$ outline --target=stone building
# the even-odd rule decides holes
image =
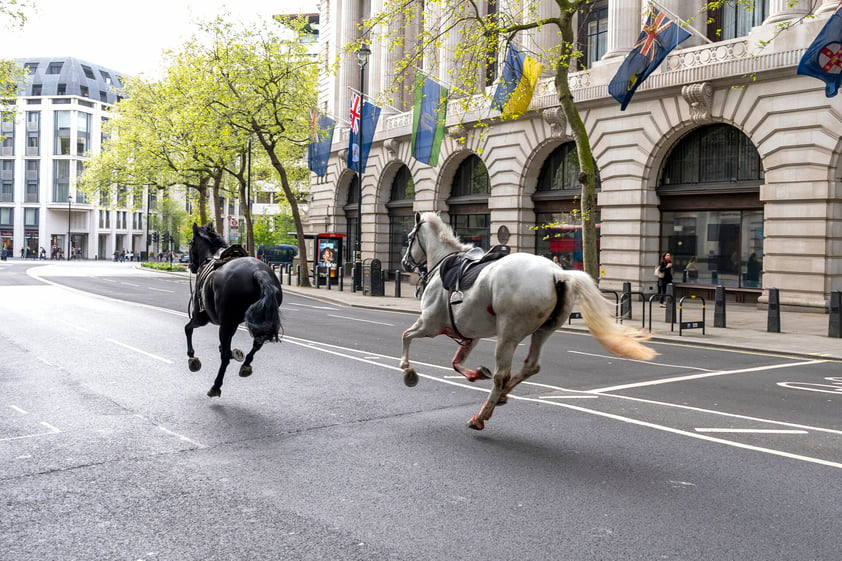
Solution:
[[[115,251],[129,250],[139,256],[145,248],[145,200],[134,206],[126,192],[118,193],[114,200],[91,200],[76,187],[77,179],[83,172],[88,158],[100,151],[103,139],[102,125],[109,119],[122,85],[121,73],[71,57],[16,59],[28,72],[28,79],[21,87],[15,105],[2,107],[0,158],[0,238],[3,248],[15,256],[39,257],[43,248],[47,258],[67,257],[69,251],[74,258],[111,258]]]
[[[662,0],[658,4],[693,27],[693,36],[679,45],[641,86],[624,112],[606,88],[641,31],[644,7],[642,0],[594,1],[577,21],[583,57],[582,70],[570,73],[573,95],[588,131],[599,174],[600,288],[617,290],[630,281],[633,291],[654,291],[653,269],[664,251],[673,253],[677,292],[711,296],[714,285],[725,286],[730,300],[764,302],[769,288],[778,288],[784,305],[826,310],[831,291],[842,290],[842,173],[841,166],[842,96],[827,98],[821,80],[795,74],[800,57],[839,4],[837,0],[757,0],[752,11],[732,3],[713,13],[697,13],[702,1]],[[546,69],[527,114],[514,121],[494,121],[491,109],[448,116],[448,130],[436,168],[419,163],[410,156],[411,92],[386,93],[399,52],[379,38],[371,41],[372,55],[361,72],[353,53],[343,54],[342,47],[359,36],[358,22],[377,12],[383,0],[322,0],[320,54],[325,63],[339,57],[338,72],[324,75],[320,88],[321,109],[338,119],[327,177],[312,176],[308,226],[312,232],[345,233],[353,249],[360,216],[362,257],[381,259],[386,270],[396,270],[415,211],[440,211],[463,239],[486,247],[500,242],[502,233],[513,250],[558,257],[565,266],[581,266],[577,218],[578,169],[571,132],[560,109],[550,73]],[[357,176],[344,165],[348,141],[348,105],[351,92],[362,86],[364,91],[385,106],[359,192]],[[451,81],[449,70],[457,65],[451,44],[444,41],[434,63],[422,69],[446,83]],[[516,42],[537,57],[558,39],[549,29],[520,37]],[[396,27],[388,31],[411,45],[413,33]],[[536,2],[537,12],[551,14],[555,2]],[[481,119],[491,125],[481,131],[471,125]]]

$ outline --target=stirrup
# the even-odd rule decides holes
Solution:
[[[463,295],[461,291],[455,291],[451,293],[449,301],[451,305],[461,304],[463,301]]]

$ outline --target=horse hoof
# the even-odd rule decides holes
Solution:
[[[196,372],[200,370],[202,366],[201,362],[198,358],[194,357],[190,357],[188,360],[188,367],[191,372]]]
[[[475,416],[469,420],[467,426],[468,428],[479,431],[484,429],[484,421],[480,420]]]
[[[505,405],[508,401],[508,397],[507,395],[503,395],[498,399],[497,403],[498,407],[500,405]]]
[[[242,377],[248,377],[252,375],[253,371],[252,367],[249,365],[250,366],[242,365],[239,371],[239,376]]]
[[[413,387],[417,385],[419,378],[415,370],[410,368],[403,371],[403,376],[404,384],[408,387]]]
[[[208,397],[221,397],[221,390],[220,388],[212,387],[207,393]]]
[[[478,378],[476,379],[490,379],[492,378],[492,374],[490,370],[486,367],[484,366],[480,366],[477,370]]]
[[[233,360],[240,362],[244,361],[244,356],[243,352],[239,349],[232,349],[232,356]]]

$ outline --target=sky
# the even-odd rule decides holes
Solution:
[[[162,51],[181,46],[197,29],[196,21],[212,18],[227,10],[235,21],[247,22],[267,18],[276,13],[317,13],[318,0],[148,0],[142,2],[125,2],[118,0],[86,0],[80,3],[69,0],[29,0],[36,5],[23,29],[11,30],[6,26],[0,26],[0,58],[55,57],[75,57],[126,75],[145,75],[151,78],[159,74],[162,67]]]

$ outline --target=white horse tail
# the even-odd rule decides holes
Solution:
[[[651,360],[659,353],[641,343],[650,337],[635,329],[624,327],[616,322],[610,309],[611,303],[605,298],[592,278],[585,271],[567,270],[556,275],[557,281],[566,281],[572,293],[579,301],[582,311],[583,318],[590,332],[605,349],[618,356],[639,360]]]

